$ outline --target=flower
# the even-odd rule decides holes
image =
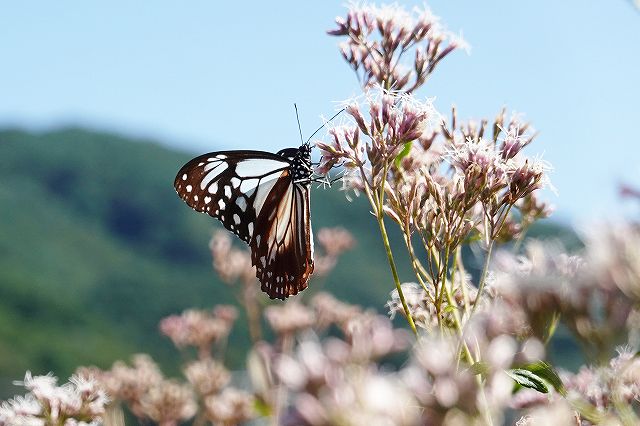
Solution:
[[[315,340],[305,337],[293,355],[281,354],[274,359],[274,372],[280,382],[294,394],[292,404],[284,414],[283,425],[293,425],[349,424],[412,425],[417,419],[418,411],[413,397],[396,374],[381,371],[366,358],[345,356],[347,348],[336,339],[329,339],[322,344]]]
[[[189,362],[183,370],[185,376],[199,395],[204,396],[210,395],[216,393],[230,382],[231,375],[224,365],[212,359],[206,359]]]
[[[42,376],[33,376],[28,370],[23,381],[15,381],[13,384],[24,387],[30,392],[23,396],[17,396],[0,404],[0,425],[12,425],[43,426],[51,424],[77,425],[99,425],[105,412],[105,407],[109,400],[105,391],[93,377],[77,375],[72,375],[67,384],[57,386],[57,378],[50,374]]]
[[[339,164],[347,168],[357,167],[362,161],[363,148],[360,144],[359,133],[356,128],[347,126],[333,126],[327,131],[332,140],[328,143],[317,141],[314,143],[322,152],[321,164],[315,169],[317,173],[323,175],[327,174],[332,168]]]
[[[191,388],[172,380],[164,380],[150,388],[144,393],[140,399],[140,407],[145,416],[157,423],[164,424],[177,424],[178,421],[184,421],[194,416],[197,410],[197,406]]]
[[[501,251],[496,254],[493,264],[494,280],[492,288],[511,311],[515,327],[519,330],[515,332],[522,337],[531,334],[544,341],[548,340],[560,313],[570,311],[572,302],[581,304],[576,297],[578,290],[573,283],[573,278],[584,262],[577,256],[570,256],[557,244],[530,241],[525,247],[525,255],[520,256],[506,251]]]
[[[322,276],[326,275],[336,266],[339,256],[346,251],[351,249],[355,244],[355,240],[349,231],[341,227],[333,228],[321,228],[317,234],[317,239],[323,250],[322,255],[316,255],[314,272],[318,276]]]
[[[541,406],[535,408],[516,422],[516,426],[539,426],[546,425],[571,426],[585,424],[581,422],[580,416],[578,415],[567,401],[562,399],[557,399],[551,403]]]
[[[223,338],[227,337],[230,331],[232,323],[229,316],[231,312],[225,308],[225,313],[221,315],[222,311],[218,310],[218,315],[208,312],[199,310],[189,309],[185,311],[180,315],[174,315],[164,318],[160,323],[160,328],[161,332],[170,338],[177,347],[193,346],[198,347],[202,355],[208,352],[211,345]]]
[[[617,356],[611,359],[607,365],[597,366],[582,366],[577,374],[565,373],[563,379],[569,394],[569,399],[581,403],[587,403],[597,411],[599,415],[603,417],[617,415],[624,415],[624,413],[619,413],[620,407],[637,408],[637,403],[640,399],[640,359],[627,347],[619,347]]]
[[[256,279],[255,276],[255,271],[251,263],[250,255],[248,250],[233,248],[231,240],[228,232],[221,230],[214,232],[209,244],[210,251],[211,251],[214,269],[225,283],[232,283],[239,279],[247,284],[254,284]]]
[[[228,322],[231,326],[238,317],[238,311],[236,307],[232,305],[215,305],[213,311],[213,316]]]
[[[317,238],[320,244],[323,248],[327,256],[337,257],[354,246],[355,242],[351,233],[344,228],[340,227],[336,227],[334,228],[321,228],[317,234]]]
[[[408,347],[410,340],[406,330],[400,329],[395,329],[389,319],[381,315],[374,314],[370,312],[366,312],[361,315],[352,319],[346,324],[345,331],[345,336],[349,343],[350,348],[349,357],[355,360],[361,361],[378,359],[395,352],[402,351]]]
[[[416,283],[403,283],[401,286],[404,297],[412,317],[416,325],[427,330],[432,330],[434,326],[438,324],[437,314],[435,309],[433,292],[427,293],[421,286]],[[406,315],[399,296],[398,290],[394,289],[390,294],[391,298],[385,305],[388,309],[390,319],[394,319],[396,314]]]
[[[623,226],[619,229],[603,227],[591,232],[586,239],[586,246],[580,256],[566,254],[560,246],[548,243],[530,242],[526,247],[526,256],[518,258],[512,254],[500,253],[496,256],[494,267],[496,280],[494,288],[498,296],[511,307],[515,317],[522,316],[530,331],[541,340],[546,341],[559,318],[583,345],[587,356],[599,363],[609,359],[613,348],[619,344],[627,342],[635,336],[634,323],[637,313],[637,296],[633,290],[637,284],[639,275],[634,275],[637,268],[633,249],[637,235],[633,227]]]
[[[286,335],[294,333],[298,331],[307,329],[314,324],[314,315],[312,311],[298,302],[291,301],[280,305],[274,305],[270,306],[265,309],[265,316],[270,326],[278,335]]]
[[[356,305],[351,305],[338,300],[330,294],[325,292],[321,292],[312,297],[311,304],[314,309],[316,319],[315,328],[320,330],[324,329],[332,324],[338,325],[343,331],[349,322],[359,316],[362,312],[361,308]]]
[[[602,288],[617,288],[621,291],[634,303],[640,302],[640,226],[632,223],[610,224],[604,223],[591,227],[589,231],[584,234],[587,244],[586,260],[590,266],[589,277],[596,280]]]
[[[328,143],[317,141],[316,145],[322,153],[322,161],[317,173],[326,173],[333,167],[340,163],[347,170],[346,175],[351,175],[353,170],[360,170],[360,177],[354,176],[348,180],[354,184],[350,189],[361,190],[364,186],[376,186],[385,163],[392,161],[408,143],[428,136],[435,125],[439,125],[440,116],[433,106],[433,100],[420,101],[411,95],[401,94],[386,90],[379,86],[368,88],[363,98],[345,101],[347,114],[353,119],[352,124],[331,127],[328,132],[332,141]],[[367,116],[363,115],[362,110],[367,110]],[[365,173],[365,169],[371,172]],[[365,136],[367,140],[363,143]]]
[[[234,388],[225,388],[220,394],[208,396],[204,402],[207,419],[213,423],[228,426],[236,425],[247,421],[255,417],[253,398],[247,393]]]
[[[144,411],[140,405],[140,401],[145,393],[151,388],[162,382],[164,378],[158,366],[148,355],[142,354],[133,355],[131,367],[120,361],[116,361],[110,370],[106,371],[102,371],[94,367],[78,369],[81,375],[89,375],[93,376],[114,400],[126,402],[129,406],[134,414],[139,417],[144,417]]]
[[[347,16],[336,18],[336,28],[328,31],[329,35],[347,38],[340,45],[340,50],[343,57],[357,75],[364,88],[376,84],[396,90],[414,91],[424,83],[440,61],[455,49],[469,50],[461,35],[457,36],[446,30],[435,15],[426,7],[418,8],[408,11],[397,4],[379,6],[354,4],[349,5]]]

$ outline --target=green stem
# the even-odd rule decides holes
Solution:
[[[377,218],[389,265],[391,269],[395,285],[409,324],[415,335],[417,336],[417,330],[409,309],[402,291],[401,285],[391,249],[386,228],[384,223],[383,212],[380,210]]]
[[[457,308],[451,310],[453,314],[454,324],[460,340],[462,344],[462,349],[466,358],[469,363],[469,365],[473,365],[475,361],[465,341],[464,342],[463,330],[461,322]],[[446,295],[449,306],[455,307],[454,301],[448,287],[444,286],[443,289]]]
[[[504,225],[509,214],[514,204],[509,204],[507,208],[502,211],[498,216],[497,221],[494,222],[498,224],[498,226],[494,226],[492,221],[490,219],[491,227],[490,225],[491,232],[490,239],[495,239]]]
[[[475,312],[479,303],[480,299],[485,287],[486,283],[486,279],[488,272],[489,265],[491,257],[494,240],[490,239],[488,244],[486,257],[485,261],[481,275],[477,294],[473,305],[470,312],[468,322]]]
[[[369,187],[363,168],[360,166],[360,171],[364,184],[364,189],[376,216],[379,226],[389,265],[391,269],[395,285],[405,313],[408,322],[412,330],[417,337],[418,333],[404,296],[401,286],[395,263],[391,249],[388,236],[384,222],[384,213],[383,209],[384,197],[384,192],[386,180],[387,166],[385,166],[382,176],[382,181],[380,190],[380,194],[372,193],[372,188]]]
[[[406,226],[404,231],[405,235],[405,242],[408,253],[409,254],[414,272],[418,281],[424,290],[427,296],[432,303],[434,303],[434,299],[433,299],[425,282],[425,279],[428,280],[428,275],[426,275],[426,272],[415,255],[411,240],[410,233]]]
[[[457,309],[453,309],[453,315],[455,328],[459,338],[462,351],[467,359],[467,360],[471,366],[474,362],[474,359],[464,339],[464,332],[460,318],[458,314]],[[450,306],[454,307],[455,305],[452,297],[446,286],[446,281],[440,281],[440,288],[441,294],[445,294],[447,296],[447,300]],[[439,263],[435,251],[433,247],[430,253],[432,257],[434,257],[435,261],[438,262],[437,268],[441,268]],[[443,326],[439,313],[438,316],[438,322],[440,326],[440,331],[443,332]]]
[[[518,254],[524,240],[529,227],[530,226],[523,226],[523,227],[520,234],[516,240],[513,247],[513,253]]]
[[[443,259],[440,265],[439,276],[440,274],[440,292],[437,296],[437,302],[436,311],[439,316],[441,315],[442,303],[446,285],[448,272],[449,261],[450,245],[447,243],[446,245]]]
[[[455,264],[459,270],[461,277],[461,289],[463,294],[463,298],[465,307],[465,314],[468,314],[470,308],[470,304],[467,290],[466,281],[465,282],[466,276],[466,271],[463,262],[461,250],[460,246],[456,248],[456,252],[454,256],[454,260]]]
[[[379,192],[377,214],[378,222],[389,265],[391,269],[395,285],[409,324],[416,336],[418,335],[417,330],[410,311],[405,299],[401,286],[399,277],[393,256],[388,236],[384,222],[384,201],[386,180],[389,164],[386,161],[381,177],[382,177]]]
[[[434,305],[436,309],[436,314],[438,323],[442,332],[442,324],[440,312],[440,308],[438,305],[439,294],[441,294],[443,284],[441,280],[440,271],[440,256],[435,247],[431,246],[428,252],[428,259],[430,263],[430,269],[434,284],[434,298],[436,299],[436,303]],[[434,273],[434,263],[435,265],[435,270],[437,270],[437,274]]]

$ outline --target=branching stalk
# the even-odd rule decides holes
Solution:
[[[493,248],[494,242],[492,238],[488,243],[485,261],[481,275],[478,288],[478,293],[469,315],[470,320],[477,309],[481,296],[483,293],[486,283],[486,278],[488,274],[488,270]]]
[[[409,324],[416,337],[418,333],[416,327],[402,291],[401,285],[394,260],[389,241],[382,212],[378,217],[378,222],[389,265],[391,269],[395,285]]]
[[[365,191],[376,216],[388,261],[399,297],[408,322],[412,330],[417,337],[418,334],[417,330],[402,290],[400,281],[390,244],[384,221],[384,213],[383,209],[384,197],[384,189],[386,178],[387,167],[385,165],[382,182],[379,195],[371,192],[363,167],[359,168]]]

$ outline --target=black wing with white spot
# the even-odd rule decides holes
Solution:
[[[174,182],[174,186],[179,196],[194,210],[205,213],[220,220],[224,226],[250,244],[255,228],[255,222],[271,189],[290,167],[290,162],[284,158],[271,153],[256,151],[224,151],[202,155],[185,164],[178,173]]]
[[[224,227],[236,234],[251,247],[252,263],[257,267],[256,276],[260,280],[262,288],[270,297],[283,299],[304,289],[313,270],[313,258],[312,237],[309,213],[309,196],[310,156],[308,147],[304,146],[299,149],[290,148],[275,154],[259,151],[225,151],[206,154],[198,157],[185,164],[178,173],[174,182],[174,186],[179,196],[194,210],[208,214],[220,220]]]

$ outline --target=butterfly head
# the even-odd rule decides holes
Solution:
[[[308,142],[304,142],[298,149],[298,152],[300,156],[306,160],[310,165],[311,161],[311,146]]]

